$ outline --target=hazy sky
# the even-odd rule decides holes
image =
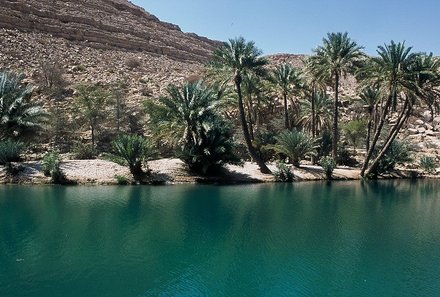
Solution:
[[[259,48],[263,50],[265,54],[280,53],[308,53],[319,44],[327,32],[347,31],[351,37],[364,47],[368,53],[374,54],[377,46],[390,41],[406,41],[407,45],[413,46],[416,51],[432,52],[436,55],[440,55],[440,0],[434,0],[327,0],[272,0],[268,1],[256,0],[202,0],[132,0],[132,2],[142,7],[162,20],[179,25],[186,32],[193,32],[214,39],[223,41],[233,37],[242,36],[249,40],[254,40]]]

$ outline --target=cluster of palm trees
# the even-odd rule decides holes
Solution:
[[[440,61],[431,54],[417,53],[403,43],[392,42],[377,48],[377,56],[369,57],[363,52],[361,47],[345,33],[329,33],[310,57],[304,59],[304,68],[298,69],[287,63],[275,66],[270,64],[253,42],[248,42],[242,37],[230,40],[214,52],[213,58],[206,70],[206,76],[200,81],[186,83],[180,86],[169,85],[166,95],[154,101],[149,100],[145,106],[149,119],[147,129],[154,138],[149,141],[138,135],[118,137],[113,143],[114,157],[125,160],[134,176],[143,176],[142,165],[153,152],[152,144],[156,140],[155,147],[163,156],[166,148],[170,149],[194,171],[206,174],[228,163],[237,163],[246,156],[242,153],[238,158],[239,145],[236,140],[241,137],[251,159],[255,161],[263,173],[272,173],[266,164],[267,159],[285,158],[297,167],[305,156],[311,156],[311,161],[316,163],[315,156],[324,157],[325,164],[332,164],[339,161],[342,134],[356,145],[358,134],[365,134],[365,155],[360,174],[365,177],[375,173],[383,164],[384,155],[396,149],[395,142],[399,132],[412,114],[416,104],[425,104],[433,115],[439,112]],[[23,78],[4,71],[0,75],[0,140],[25,138],[43,127],[47,117],[43,109],[29,100],[33,90],[21,82]],[[357,122],[341,125],[341,82],[348,75],[354,76],[358,82],[358,97],[351,100],[362,107],[356,113]],[[94,131],[102,114],[100,101],[94,95],[93,90],[80,89],[78,102],[83,99],[92,131],[92,142],[95,142]],[[234,123],[242,132],[236,134]],[[92,109],[88,104],[96,101]]]
[[[412,113],[414,105],[419,102],[425,102],[433,115],[438,110],[439,88],[440,84],[439,61],[432,54],[416,53],[404,43],[392,43],[377,47],[377,57],[369,57],[363,52],[361,47],[345,33],[329,33],[311,57],[307,58],[303,69],[297,69],[288,64],[282,64],[270,72],[266,66],[268,62],[252,42],[246,42],[244,38],[231,39],[220,49],[215,52],[213,66],[217,73],[228,73],[231,81],[235,88],[239,117],[244,139],[250,155],[264,173],[270,172],[253,144],[251,123],[255,122],[249,115],[249,106],[245,99],[249,97],[249,90],[242,88],[246,80],[253,77],[266,78],[272,87],[266,88],[266,97],[270,97],[270,92],[277,92],[283,107],[284,129],[302,129],[310,132],[310,138],[318,137],[331,126],[332,142],[331,154],[334,160],[338,159],[338,145],[340,141],[340,81],[349,74],[355,76],[360,84],[358,99],[365,107],[364,113],[367,118],[366,156],[363,162],[361,176],[367,176],[373,172],[396,138],[402,127]],[[396,122],[390,126],[388,134],[383,138],[384,127],[392,116],[397,117]],[[262,96],[260,91],[255,97]],[[297,157],[294,162],[298,163]]]

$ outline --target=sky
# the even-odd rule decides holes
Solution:
[[[348,32],[349,36],[365,49],[368,54],[375,55],[377,46],[392,41],[405,41],[407,46],[412,46],[415,51],[432,52],[436,55],[440,55],[440,0],[434,0],[313,0],[272,0],[268,1],[256,0],[219,0],[215,1],[207,0],[132,0],[131,2],[140,6],[163,21],[179,25],[184,32],[193,32],[211,39],[226,41],[231,38],[242,36],[247,40],[253,40],[260,49],[266,54],[286,53],[297,54],[310,54],[314,48],[320,44],[328,32]]]

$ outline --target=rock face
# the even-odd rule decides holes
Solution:
[[[210,57],[214,48],[218,46],[219,42],[200,37],[195,34],[183,33],[178,26],[160,21],[154,16],[144,10],[125,0],[2,0],[0,14],[0,28],[11,29],[17,29],[23,32],[31,32],[44,33],[78,42],[85,42],[91,47],[102,49],[122,49],[130,51],[140,51],[158,55],[163,55],[179,61],[191,61],[204,62]]]

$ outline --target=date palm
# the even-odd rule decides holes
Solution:
[[[431,113],[431,121],[435,116],[435,112],[438,108],[440,95],[440,91],[437,89],[440,85],[440,60],[433,57],[432,53],[428,54],[429,55],[423,54],[417,55],[413,63],[410,68],[414,76],[414,87],[416,91],[417,96],[428,105]]]
[[[314,51],[315,55],[311,57],[311,62],[315,71],[314,72],[320,77],[331,82],[335,93],[333,111],[333,124],[332,131],[333,135],[332,144],[332,154],[333,158],[337,159],[338,130],[339,112],[338,108],[339,102],[339,90],[341,78],[347,74],[355,71],[357,64],[364,56],[362,48],[345,33],[337,32],[339,33],[328,33],[326,38],[323,39],[323,44],[317,47]]]
[[[366,151],[368,151],[370,147],[371,129],[372,131],[375,113],[377,112],[377,107],[381,97],[380,89],[372,87],[367,87],[362,90],[359,96],[359,100],[362,105],[367,109],[368,117],[367,131],[366,144]]]
[[[26,138],[35,135],[37,131],[41,130],[47,119],[47,115],[42,107],[36,103],[32,101],[32,88],[29,86],[23,83],[24,76],[15,74],[7,71],[0,71],[0,138]]]
[[[270,170],[257,153],[256,149],[253,146],[246,119],[243,99],[242,88],[243,76],[247,73],[254,73],[258,75],[262,75],[266,72],[263,66],[268,63],[266,59],[259,57],[263,53],[256,47],[254,42],[248,42],[242,37],[231,39],[220,48],[216,50],[214,54],[213,65],[216,69],[225,71],[231,75],[237,93],[239,114],[244,137],[249,153],[253,160],[257,163],[260,168],[260,172],[268,174],[272,172]]]
[[[289,130],[285,130],[275,137],[276,144],[271,146],[275,152],[283,154],[289,157],[289,161],[296,167],[300,167],[300,160],[304,157],[310,155],[315,155],[316,145],[316,140],[305,133],[301,131],[294,130],[290,131]]]
[[[366,82],[380,87],[385,94],[386,98],[382,108],[380,118],[373,138],[362,167],[361,172],[361,176],[367,176],[374,171],[379,162],[393,142],[403,124],[410,114],[415,96],[414,81],[414,74],[412,68],[419,54],[411,53],[412,47],[405,47],[405,43],[396,43],[393,40],[389,45],[379,46],[377,51],[378,57],[373,57],[365,70],[366,74]],[[389,114],[392,104],[403,94],[405,94],[404,99],[405,99],[398,117],[397,122],[392,128],[387,137],[384,144],[370,166],[369,163],[372,156],[386,120]]]
[[[322,131],[330,128],[332,115],[331,108],[333,103],[330,97],[326,94],[322,92],[314,92],[313,97],[308,97],[308,99],[301,102],[301,117],[299,123],[307,130],[312,132],[312,136],[314,137],[313,132],[319,135]]]
[[[289,95],[293,92],[295,88],[299,88],[301,82],[300,78],[299,71],[290,65],[286,63],[279,66],[274,69],[272,75],[272,81],[282,94],[284,107],[284,114],[285,128],[288,129],[290,128],[290,122],[289,117],[287,100]]]

